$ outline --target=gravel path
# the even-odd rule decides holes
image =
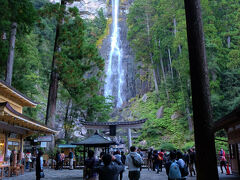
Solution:
[[[83,171],[78,169],[74,170],[67,170],[69,169],[60,170],[46,169],[44,170],[45,176],[46,177],[42,180],[66,180],[83,180],[82,175],[83,177]],[[165,170],[164,168],[162,173],[161,171],[158,175],[157,173],[152,171],[148,171],[147,169],[143,169],[141,172],[141,176],[140,180],[167,180],[167,176],[166,175]],[[25,174],[23,175],[13,177],[9,178],[5,178],[3,179],[10,180],[35,180],[35,172],[25,172]],[[240,178],[236,177],[230,175],[228,176],[223,174],[219,174],[222,180],[234,179],[238,179]],[[124,177],[123,180],[128,180],[127,175],[128,175],[128,171],[127,169],[124,173]],[[196,177],[188,177],[187,180],[196,180]]]

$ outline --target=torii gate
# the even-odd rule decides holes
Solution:
[[[101,129],[110,130],[110,135],[115,136],[116,134],[116,129],[117,127],[125,129],[129,130],[128,131],[128,144],[130,148],[132,146],[131,129],[132,128],[141,128],[144,123],[146,122],[147,118],[145,119],[135,121],[131,121],[115,122],[81,122],[82,125],[87,129],[92,129],[97,130]]]

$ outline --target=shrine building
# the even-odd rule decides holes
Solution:
[[[37,105],[37,103],[27,97],[5,82],[0,79],[0,162],[5,160],[6,152],[9,150],[15,150],[22,153],[23,149],[24,138],[25,138],[34,134],[56,134],[56,131],[37,121],[32,119],[29,117],[23,114],[23,107],[28,107],[35,108]]]

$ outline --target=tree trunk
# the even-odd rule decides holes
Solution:
[[[171,77],[173,81],[173,75],[172,62],[170,49],[168,47],[168,54],[170,67]]]
[[[229,35],[227,38],[227,45],[229,49],[231,46],[231,39]]]
[[[166,85],[166,77],[164,67],[161,53],[160,49],[161,47],[160,41],[159,39],[159,44],[160,58],[161,69],[162,71],[164,83],[166,94],[168,100],[169,102],[169,96],[168,91]]]
[[[60,47],[58,43],[58,41],[60,34],[60,27],[64,22],[64,11],[62,15],[62,19],[58,20],[57,22],[55,39],[54,50],[52,63],[51,72],[50,82],[48,98],[47,110],[46,115],[46,119],[45,124],[51,127],[51,128],[55,128],[55,124],[56,108],[57,97],[58,87],[59,73],[58,75],[57,68],[56,55],[57,51],[60,51]],[[66,2],[65,0],[61,0],[61,8],[64,8],[65,11]]]
[[[190,111],[187,103],[186,111],[188,122],[189,131],[193,132],[191,131],[193,131],[193,127],[192,118],[190,114]]]
[[[64,124],[67,124],[69,121],[69,112],[71,105],[72,100],[70,99],[69,99],[66,107],[66,111],[64,120]],[[68,130],[68,129],[65,128],[65,138],[68,144],[69,137]]]
[[[153,57],[152,59],[152,55],[150,52],[150,57],[153,68],[152,66],[153,73],[154,83],[156,93],[160,92],[159,91],[158,85],[157,81],[156,74],[154,66]]]
[[[185,4],[186,20],[187,27],[188,47],[189,52],[190,72],[191,76],[192,98],[193,111],[194,127],[195,143],[196,149],[196,156],[197,180],[205,180],[210,178],[216,180],[219,179],[218,175],[215,146],[213,128],[212,116],[210,98],[209,85],[208,70],[207,65],[204,38],[201,13],[200,0],[184,0]],[[206,161],[208,165],[206,167]]]
[[[153,67],[152,70],[153,68],[153,74],[155,89],[155,90],[158,95],[159,90],[157,82],[156,74],[155,70],[154,65],[152,54],[152,52],[150,52],[149,55],[151,62],[151,63]],[[148,40],[148,44],[150,47],[150,30],[149,21],[148,14],[146,14],[147,26],[147,30]]]
[[[182,49],[180,44],[178,46],[180,56],[182,53]]]
[[[7,64],[6,74],[5,78],[6,84],[7,82],[10,86],[12,82],[13,65],[14,63],[14,56],[15,42],[16,38],[17,24],[16,22],[13,22],[11,26],[11,35],[9,45],[9,52]]]
[[[176,27],[176,19],[174,17],[173,21],[174,27],[174,36],[176,37],[177,28]]]
[[[59,24],[57,24],[56,31],[55,42],[54,49],[54,53],[52,63],[51,73],[49,91],[48,98],[47,111],[45,124],[52,128],[55,128],[55,124],[56,106],[57,98],[58,86],[59,74],[58,76],[56,61],[56,52],[57,52],[59,48],[58,44],[59,32]]]

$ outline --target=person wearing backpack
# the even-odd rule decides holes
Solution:
[[[166,171],[167,177],[168,175],[168,180],[181,180],[181,174],[179,166],[176,159],[176,153],[172,151],[171,151],[169,156],[169,160],[167,161],[165,165]]]
[[[127,164],[129,171],[129,175],[128,173],[129,180],[139,180],[140,178],[140,168],[142,163],[143,165],[143,161],[141,156],[136,152],[136,148],[135,146],[131,146],[130,149],[131,152],[127,155],[126,160],[126,166]]]
[[[186,176],[188,175],[188,166],[187,168],[186,164],[182,158],[183,158],[183,156],[181,152],[182,151],[177,151],[176,155],[177,163],[179,166],[181,174],[181,178],[182,180],[186,180]]]
[[[158,154],[158,158],[160,163],[159,164],[159,171],[162,172],[162,169],[164,157],[164,151],[162,148],[161,150]]]
[[[160,172],[159,167],[161,160],[161,155],[160,157],[157,150],[154,150],[153,153],[153,165],[154,169],[153,167],[154,171],[155,171],[156,168],[157,172],[158,174]]]

